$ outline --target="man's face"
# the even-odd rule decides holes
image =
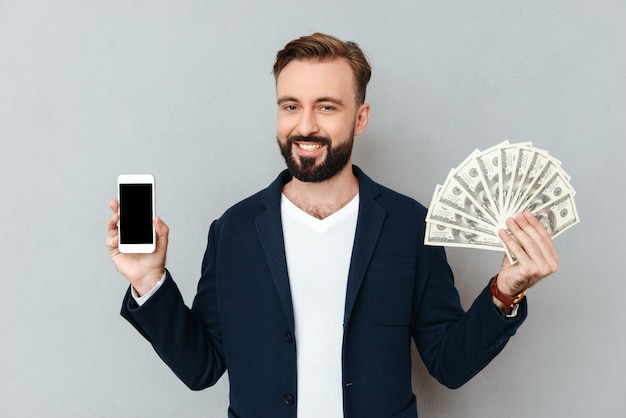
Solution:
[[[292,175],[299,180],[307,182],[321,182],[334,176],[347,166],[350,161],[354,136],[362,132],[365,128],[369,114],[369,105],[356,106],[354,75],[348,63],[343,58],[331,61],[291,61],[281,72],[276,82],[278,110],[277,127],[277,139],[283,156]]]

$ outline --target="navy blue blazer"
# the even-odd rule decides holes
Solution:
[[[522,303],[516,319],[505,319],[493,304],[486,286],[467,312],[463,311],[443,248],[423,245],[426,209],[416,201],[375,183],[358,168],[353,169],[359,181],[360,206],[348,280],[345,306],[343,348],[343,392],[345,417],[417,417],[416,400],[412,392],[411,343],[412,338],[429,372],[443,384],[455,389],[469,380],[500,352],[526,316],[526,303]],[[211,225],[197,293],[190,310],[184,303],[175,283],[168,273],[163,285],[142,307],[138,307],[128,292],[123,303],[122,315],[138,329],[178,377],[192,389],[199,390],[212,385],[228,370],[230,389],[229,417],[296,417],[298,399],[296,362],[297,338],[282,233],[280,203],[282,187],[291,177],[284,171],[270,186],[232,207]]]

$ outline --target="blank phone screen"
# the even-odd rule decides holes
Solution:
[[[152,204],[153,200],[152,195],[152,184],[120,184],[120,244],[151,244],[153,240],[152,228],[153,222],[152,216],[153,212]]]

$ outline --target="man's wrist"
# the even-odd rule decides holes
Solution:
[[[505,316],[512,317],[516,315],[519,304],[526,294],[527,289],[512,296],[502,292],[498,284],[498,273],[490,280],[490,292],[492,296],[492,301]]]
[[[133,297],[140,305],[148,299],[151,295],[155,293],[162,283],[166,276],[166,272],[164,271],[161,276],[156,278],[148,279],[143,280],[140,286],[137,286],[131,283],[131,294]]]
[[[137,293],[140,297],[151,291],[157,283],[162,280],[165,274],[164,270],[157,273],[150,273],[149,275],[145,276],[138,280],[131,282],[132,287]]]

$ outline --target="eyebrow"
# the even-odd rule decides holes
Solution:
[[[322,97],[315,101],[318,103],[323,102],[328,102],[343,106],[342,105],[344,104],[340,99],[328,96],[324,97]]]
[[[337,105],[343,106],[344,104],[342,100],[329,96],[324,96],[319,98],[314,102],[318,103],[327,102],[333,103]],[[295,102],[299,103],[301,101],[300,100],[292,96],[285,96],[278,98],[277,103],[279,105],[286,102]]]
[[[279,105],[286,102],[298,102],[298,101],[295,97],[287,96],[283,96],[279,98],[278,97],[277,104],[279,104]]]

